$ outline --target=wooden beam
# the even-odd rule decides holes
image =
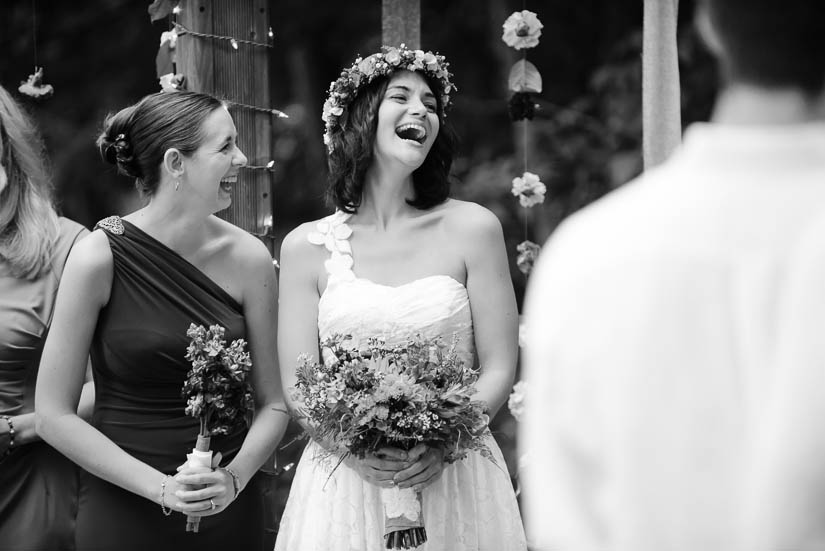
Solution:
[[[643,114],[643,157],[645,170],[664,161],[681,142],[680,90],[677,45],[678,0],[644,0],[642,104]]]
[[[183,34],[178,40],[177,71],[184,74],[187,89],[211,94],[230,102],[229,108],[238,131],[238,145],[248,158],[249,166],[265,166],[272,158],[272,114],[235,105],[236,104],[266,108],[270,107],[269,62],[270,48],[242,43],[235,50],[228,41]],[[186,2],[178,20],[185,28],[203,34],[232,37],[242,40],[265,44],[268,40],[269,12],[267,0],[200,0]],[[264,170],[242,170],[233,192],[232,206],[217,215],[262,238],[272,253],[274,247],[271,232],[274,225],[273,212],[272,174]]]
[[[408,48],[415,49],[421,48],[420,27],[420,0],[382,0],[382,41],[384,45],[397,46],[403,42]]]

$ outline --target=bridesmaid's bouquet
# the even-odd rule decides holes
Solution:
[[[208,328],[191,323],[186,335],[191,339],[185,358],[192,363],[182,389],[182,395],[187,401],[185,414],[199,418],[200,426],[196,446],[188,457],[190,467],[203,466],[211,469],[212,455],[210,448],[211,436],[221,434],[225,435],[242,425],[249,426],[253,415],[254,403],[251,385],[247,382],[252,363],[244,339],[235,339],[227,346],[224,339],[225,329],[219,325],[213,325]],[[200,517],[187,516],[186,531],[198,532]]]
[[[484,437],[489,419],[483,402],[472,399],[479,372],[463,362],[456,352],[457,339],[448,347],[439,340],[416,336],[400,346],[389,347],[379,338],[369,339],[365,349],[352,348],[349,335],[334,335],[322,343],[322,363],[315,363],[310,355],[301,355],[298,360],[297,380],[292,396],[303,405],[300,415],[308,420],[313,436],[329,444],[329,451],[343,458],[349,454],[360,458],[383,447],[390,446],[408,450],[421,443],[441,450],[445,461],[450,463],[463,459],[473,449],[494,462]],[[409,549],[427,541],[422,515],[421,496],[419,491],[394,487],[381,490],[385,513],[385,543],[387,549]]]

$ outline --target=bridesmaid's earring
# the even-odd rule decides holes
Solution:
[[[180,185],[180,181],[178,180],[176,180],[175,183],[175,188],[174,186],[175,191],[178,191]]]

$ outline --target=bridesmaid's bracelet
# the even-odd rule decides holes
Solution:
[[[9,427],[9,443],[7,448],[0,458],[4,458],[10,455],[13,451],[15,443],[15,431],[13,423],[11,417],[7,415],[2,415],[0,418],[6,421]]]
[[[164,516],[168,516],[172,514],[172,509],[167,507],[165,503],[165,490],[168,479],[171,478],[168,474],[163,479],[161,484],[160,499],[160,505]]]
[[[234,495],[233,499],[237,498],[241,490],[240,481],[238,475],[234,471],[227,467],[219,467],[219,470],[222,470],[228,473],[232,477],[234,491]]]

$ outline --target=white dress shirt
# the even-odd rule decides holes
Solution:
[[[526,300],[526,346],[524,376],[529,391],[519,440],[526,463],[523,488],[528,538],[536,550],[727,551],[735,546],[743,495],[743,470],[777,370],[777,349],[781,336],[779,316],[794,289],[790,283],[800,244],[825,216],[825,123],[764,127],[697,124],[687,130],[682,147],[666,162],[567,219],[546,244],[530,280]],[[825,248],[825,232],[814,238]]]

